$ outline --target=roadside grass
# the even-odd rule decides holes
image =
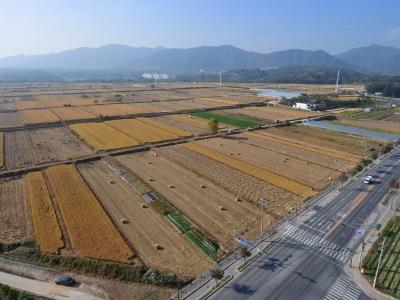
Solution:
[[[214,119],[221,123],[242,128],[251,127],[258,125],[256,122],[247,120],[246,119],[242,119],[238,116],[239,117],[233,117],[225,115],[208,112],[200,112],[196,113],[192,113],[193,116],[201,118],[211,120],[209,119]]]
[[[381,120],[386,118],[390,116],[394,113],[394,109],[376,109],[378,110],[373,110],[369,112],[363,111],[349,111],[341,113],[340,116],[343,117],[353,119],[366,119]]]
[[[373,281],[377,267],[383,241],[385,238],[385,243],[381,262],[380,271],[378,275],[376,286],[378,289],[385,293],[400,299],[400,271],[399,273],[400,265],[400,217],[394,217],[387,225],[380,236],[363,261],[364,275],[371,281]]]

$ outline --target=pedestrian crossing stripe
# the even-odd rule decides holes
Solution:
[[[313,250],[318,251],[330,257],[343,263],[346,263],[350,258],[352,254],[350,250],[346,248],[339,246],[336,244],[327,240],[320,236],[304,230],[290,224],[289,223],[283,233],[283,234],[288,237],[313,248]]]
[[[361,294],[361,290],[352,282],[350,278],[345,275],[342,274],[336,279],[334,283],[328,291],[324,299],[325,300],[357,300]]]

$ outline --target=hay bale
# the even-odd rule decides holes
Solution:
[[[141,206],[143,208],[148,208],[148,206],[144,203],[142,203]]]
[[[202,188],[206,188],[206,185],[202,184],[199,186]]]
[[[150,178],[147,179],[151,182],[156,180],[155,179],[150,177]]]
[[[168,187],[172,189],[176,187],[175,186],[171,184],[169,184]]]
[[[128,224],[129,222],[127,219],[123,218],[120,220],[121,224]]]
[[[116,182],[112,180],[109,180],[109,181],[110,184],[114,184]]]
[[[228,210],[224,207],[222,206],[221,206],[219,206],[219,210],[224,211]]]

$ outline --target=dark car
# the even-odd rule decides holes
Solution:
[[[72,277],[68,276],[59,276],[61,277],[57,277],[54,282],[58,285],[68,286],[69,287],[74,285],[75,284],[75,280]]]

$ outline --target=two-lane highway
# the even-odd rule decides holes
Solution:
[[[357,246],[363,239],[359,237],[355,240],[355,228],[363,227],[364,222],[384,198],[388,190],[391,178],[400,178],[400,152],[398,148],[384,160],[371,169],[369,175],[373,175],[376,180],[374,184],[365,184],[362,177],[349,185],[337,196],[323,206],[313,206],[313,215],[303,222],[293,222],[284,229],[283,237],[280,243],[258,259],[241,274],[235,275],[234,279],[213,295],[212,299],[280,299],[284,300],[299,299],[311,300],[316,299],[370,299],[350,279],[344,272],[343,268],[351,259],[353,246]]]

